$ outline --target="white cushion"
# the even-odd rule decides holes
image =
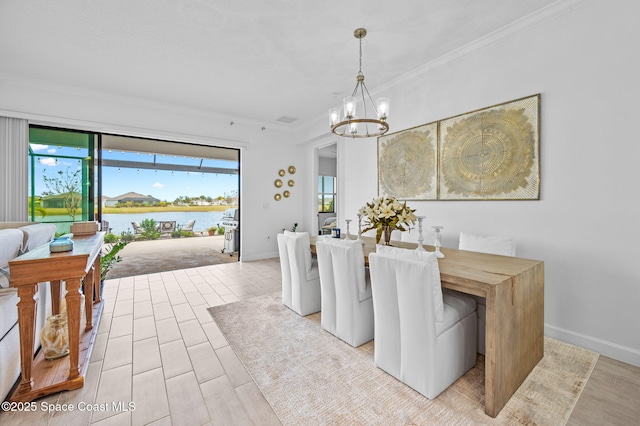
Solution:
[[[310,237],[308,232],[293,232],[284,230],[284,235],[293,236],[297,238],[302,238],[302,244],[306,247],[305,251],[305,271],[310,273],[312,265],[312,258],[310,248]]]
[[[422,250],[408,249],[383,245],[376,245],[376,253],[387,256],[404,258],[424,261],[428,263],[435,263],[434,268],[432,268],[432,272],[437,275],[437,279],[430,280],[433,285],[432,289],[433,295],[433,307],[436,320],[438,322],[444,321],[444,309],[441,284],[437,259],[434,252],[429,252]]]
[[[471,313],[476,310],[476,301],[474,297],[458,292],[447,289],[443,289],[444,313],[442,322],[436,321],[436,333],[439,335],[444,332]]]
[[[17,290],[13,288],[6,288],[4,289],[0,289],[0,338],[1,340],[16,323],[18,318],[17,304],[19,301],[17,294]]]
[[[459,239],[459,249],[507,256],[516,256],[516,248],[514,239],[502,236],[488,236],[463,232],[461,231]]]
[[[22,227],[20,229],[24,234],[25,237],[22,250],[23,252],[27,252],[46,244],[53,240],[56,231],[56,227],[54,224],[44,223],[35,223],[35,224]]]
[[[8,266],[9,261],[17,257],[21,250],[23,243],[24,233],[18,229],[5,229],[0,231],[0,267],[4,268]]]

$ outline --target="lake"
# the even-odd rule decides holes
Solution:
[[[190,220],[195,220],[194,229],[195,232],[205,231],[210,227],[219,225],[224,214],[222,211],[210,211],[208,212],[160,212],[148,213],[126,214],[104,214],[103,219],[109,222],[109,226],[114,234],[119,235],[125,231],[129,231],[133,234],[133,229],[131,222],[135,221],[140,224],[145,219],[153,219],[157,222],[164,221],[176,221],[177,226],[183,226]],[[56,224],[59,233],[64,233],[69,232],[69,216],[63,216],[47,215],[44,221],[51,222]],[[59,224],[54,222],[61,221]]]
[[[207,212],[160,212],[132,214],[103,214],[103,219],[109,222],[109,226],[114,234],[119,235],[124,231],[129,231],[133,233],[133,229],[131,222],[135,221],[139,224],[146,219],[153,219],[157,222],[164,221],[176,221],[177,226],[183,226],[190,220],[195,220],[194,232],[205,231],[212,226],[218,226],[221,222],[224,212],[212,211]]]

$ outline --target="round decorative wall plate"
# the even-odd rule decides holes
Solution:
[[[274,182],[275,187],[279,188],[283,186],[283,184],[282,180],[278,179]]]
[[[285,176],[286,173],[284,169],[280,169],[282,170],[279,170],[278,174],[281,176]]]
[[[290,174],[295,174],[296,172],[296,168],[293,166],[289,166],[288,170]]]
[[[288,182],[288,186],[291,187],[293,187],[295,185],[295,181],[293,180],[289,180]]]
[[[275,194],[274,197],[274,198],[276,201],[280,201],[281,199],[281,194],[277,193],[279,194]]]

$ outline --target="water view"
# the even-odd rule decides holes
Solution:
[[[224,212],[220,211],[210,211],[206,212],[158,212],[127,214],[103,214],[104,220],[108,221],[112,233],[119,235],[125,231],[133,232],[132,221],[136,221],[140,224],[144,219],[152,219],[157,222],[162,221],[176,221],[177,226],[183,227],[189,220],[195,220],[194,228],[194,232],[204,232],[210,227],[220,225]],[[68,221],[70,216],[60,216],[48,215],[44,221],[49,222]],[[58,232],[68,232],[69,228],[69,222],[60,223],[55,223],[58,228]]]
[[[109,226],[114,234],[119,235],[124,231],[129,231],[133,233],[133,228],[130,222],[135,221],[139,224],[146,219],[152,219],[157,222],[162,221],[176,221],[176,225],[180,227],[184,226],[189,220],[195,220],[194,228],[194,232],[204,232],[210,227],[215,226],[219,226],[224,212],[213,211],[207,212],[161,212],[130,214],[103,214],[103,219],[109,222]]]

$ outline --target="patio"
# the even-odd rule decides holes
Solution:
[[[133,241],[118,253],[123,260],[116,264],[108,274],[106,279],[112,279],[188,268],[234,262],[239,261],[237,252],[233,256],[220,252],[224,247],[224,234],[215,236],[200,236],[184,238],[161,238],[157,240]]]

